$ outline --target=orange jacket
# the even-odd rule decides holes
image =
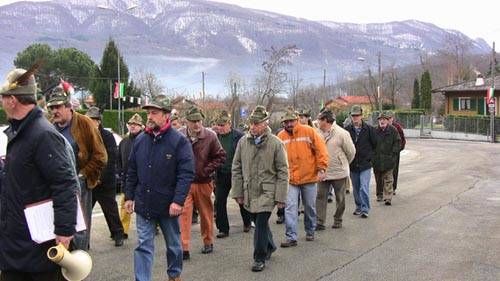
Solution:
[[[293,130],[293,134],[289,134],[285,129],[279,132],[278,136],[283,142],[286,148],[289,167],[289,182],[293,185],[302,185],[304,184],[318,182],[317,172],[321,170],[326,171],[328,164],[328,152],[323,138],[318,134],[314,128],[297,123]]]

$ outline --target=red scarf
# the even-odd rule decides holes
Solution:
[[[160,128],[160,130],[156,132],[154,131],[150,127],[146,127],[145,130],[145,132],[153,136],[156,134],[157,135],[163,134],[165,132],[169,129],[171,124],[169,119],[167,119],[167,121],[164,126]]]

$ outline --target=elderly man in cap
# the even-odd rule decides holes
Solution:
[[[128,213],[136,212],[136,223],[138,239],[138,244],[134,252],[135,280],[140,281],[152,281],[152,271],[154,255],[154,241],[157,223],[159,225],[165,239],[167,263],[167,274],[170,280],[179,281],[182,270],[182,250],[180,238],[179,216],[181,213],[194,176],[194,156],[189,141],[176,130],[172,128],[169,119],[172,108],[171,102],[164,95],[159,95],[142,107],[147,111],[148,119],[145,132],[136,137],[129,159],[125,190],[125,208]]]
[[[190,244],[193,206],[199,211],[200,219],[201,234],[203,239],[203,247],[201,251],[204,255],[213,252],[213,210],[214,208],[211,199],[211,195],[213,190],[212,179],[212,174],[225,162],[226,154],[214,132],[203,127],[204,114],[198,107],[193,106],[187,110],[186,116],[187,124],[187,128],[181,128],[179,131],[186,136],[191,143],[195,159],[195,177],[186,200],[185,207],[181,215],[181,234],[185,260],[190,259]]]
[[[108,158],[107,164],[101,175],[100,182],[92,191],[92,207],[94,207],[96,202],[99,202],[102,210],[112,238],[115,242],[115,246],[118,247],[123,245],[124,235],[123,227],[120,220],[116,198],[116,180],[115,175],[116,171],[117,145],[113,134],[102,126],[102,114],[98,107],[92,107],[87,111],[86,116],[90,117],[100,134],[104,144]]]
[[[318,131],[325,140],[329,156],[328,166],[325,179],[318,184],[318,192],[316,204],[317,210],[317,221],[316,230],[325,230],[328,193],[331,187],[333,187],[336,201],[336,211],[334,215],[334,221],[332,228],[342,228],[342,218],[345,208],[345,191],[348,184],[349,170],[349,164],[354,158],[356,150],[348,132],[335,123],[335,115],[330,109],[325,109],[318,115],[319,127]]]
[[[270,259],[271,255],[276,249],[269,226],[269,219],[275,206],[284,207],[287,195],[288,175],[288,164],[284,145],[277,137],[272,134],[268,124],[269,114],[263,106],[257,106],[250,116],[250,128],[249,133],[242,137],[237,146],[232,165],[232,188],[231,195],[239,204],[243,204],[245,209],[250,212],[255,222],[253,265],[251,269],[256,272],[264,270],[265,261]]]
[[[283,142],[286,148],[289,166],[289,185],[285,213],[286,235],[286,239],[280,246],[284,248],[295,246],[297,245],[298,203],[299,196],[301,196],[304,207],[304,224],[306,235],[306,241],[313,241],[316,224],[316,210],[317,182],[325,179],[328,162],[328,152],[324,141],[314,128],[299,123],[298,117],[293,109],[289,109],[282,119],[284,126],[284,130],[277,135]]]
[[[87,224],[87,230],[75,234],[75,242],[78,248],[85,250],[89,249],[90,243],[91,224],[92,214],[92,189],[99,185],[102,172],[106,166],[108,156],[100,134],[93,122],[90,118],[73,110],[71,103],[71,98],[69,93],[65,91],[64,87],[60,85],[50,91],[47,106],[50,111],[55,128],[64,136],[71,145],[75,154],[77,172],[79,177],[81,189],[81,202],[83,207],[83,211]]]
[[[393,170],[395,166],[397,157],[399,156],[400,148],[400,142],[401,140],[396,128],[389,124],[389,114],[385,112],[381,112],[378,117],[378,125],[375,131],[377,139],[377,143],[373,159],[373,169],[376,181],[377,191],[377,196],[380,191],[383,191],[383,199],[386,205],[390,207],[393,193]]]
[[[2,185],[0,189],[0,204],[1,208],[0,225],[0,280],[15,280],[60,281],[65,280],[61,273],[60,267],[47,258],[47,251],[50,247],[60,243],[68,248],[75,232],[77,205],[78,181],[70,149],[64,139],[44,116],[42,110],[36,106],[36,93],[37,89],[33,68],[28,72],[23,69],[15,69],[8,74],[6,83],[0,87],[1,102],[8,119],[10,126],[4,131],[9,141],[5,163],[2,173]],[[24,212],[26,206],[46,200],[53,200],[53,214],[54,220],[53,230],[56,238],[40,244],[32,241]]]
[[[231,117],[227,111],[222,111],[216,118],[217,136],[227,156],[225,162],[217,170],[215,184],[215,196],[216,226],[219,231],[216,237],[219,238],[226,238],[229,234],[229,223],[227,213],[227,198],[231,189],[231,168],[234,155],[238,143],[243,134],[243,133],[231,127]],[[244,232],[249,232],[251,227],[251,217],[247,210],[240,204],[240,212],[243,222],[243,228]]]
[[[372,127],[362,120],[362,108],[358,105],[354,105],[351,109],[350,114],[353,122],[345,128],[349,132],[356,149],[356,153],[354,158],[350,165],[350,175],[353,188],[353,195],[356,206],[356,208],[353,214],[362,218],[368,218],[370,210],[370,206],[369,189],[371,177],[371,172],[373,153],[376,146],[376,136],[373,127]]]
[[[117,172],[119,176],[121,191],[123,193],[126,181],[126,176],[128,169],[128,161],[133,144],[136,138],[142,131],[144,127],[142,117],[137,112],[127,121],[128,134],[123,138],[118,147]],[[123,194],[120,199],[120,218],[124,233],[124,239],[128,238],[128,233],[131,219],[131,215],[125,211],[124,205],[125,201],[125,195]]]
[[[400,123],[399,123],[395,120],[394,115],[395,115],[393,111],[388,111],[389,117],[389,124],[395,127],[399,134],[401,140],[400,145],[400,152],[405,149],[406,141],[405,134],[404,136],[404,131]],[[398,180],[399,169],[400,157],[400,153],[397,154],[395,166],[393,170],[393,195],[396,195],[397,184]]]

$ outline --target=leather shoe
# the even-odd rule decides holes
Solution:
[[[251,229],[251,225],[247,225],[249,226],[244,226],[243,229],[244,232],[246,233],[250,231]]]
[[[325,226],[320,224],[317,224],[316,227],[317,228],[314,230],[319,231],[325,230]]]
[[[115,241],[115,247],[119,247],[123,246],[124,243],[123,238],[116,238]]]
[[[204,245],[201,251],[201,253],[206,254],[212,253],[213,251],[213,244],[209,244],[211,245]]]
[[[342,224],[340,223],[334,223],[332,226],[333,230],[334,229],[342,228]]]
[[[392,205],[391,200],[386,200],[385,203],[385,205],[389,206]]]
[[[225,232],[221,232],[217,234],[216,237],[219,238],[225,238],[229,236],[229,233]]]
[[[314,241],[314,235],[306,235],[306,241]]]
[[[283,224],[285,220],[284,216],[278,216],[278,218],[276,222],[276,224]]]
[[[183,251],[183,260],[189,260],[190,258],[190,252],[188,251]]]
[[[280,246],[283,248],[285,248],[297,246],[297,241],[295,240],[287,240],[284,242],[282,242]]]
[[[265,263],[262,261],[255,261],[252,266],[251,270],[254,272],[258,272],[262,271],[265,267]]]

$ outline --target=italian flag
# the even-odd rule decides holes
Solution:
[[[113,96],[115,99],[120,98],[122,98],[124,95],[125,86],[124,83],[121,83],[115,82],[115,87]]]
[[[494,86],[490,86],[492,87],[488,89],[487,94],[487,102],[489,103],[493,103],[494,96],[494,92],[495,90]]]

